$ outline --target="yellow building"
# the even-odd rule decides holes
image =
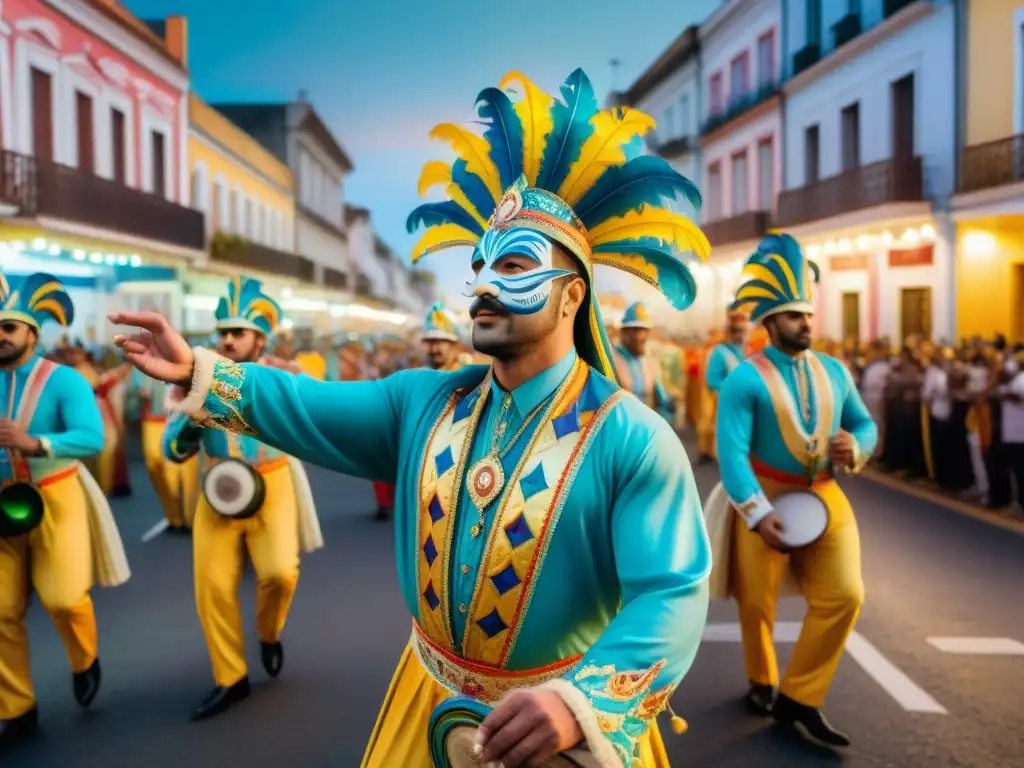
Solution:
[[[1024,338],[1024,68],[1024,4],[1019,0],[972,0],[965,4],[960,26],[963,125],[963,144],[957,193],[952,200],[953,217],[957,224],[957,323],[959,336],[1004,334],[1012,340]]]

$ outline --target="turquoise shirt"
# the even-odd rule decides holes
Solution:
[[[163,451],[165,458],[175,463],[182,463],[194,456],[202,450],[205,455],[214,459],[237,458],[253,465],[261,464],[284,455],[284,452],[251,437],[244,435],[230,434],[222,430],[197,427],[186,415],[178,414],[169,418],[163,437]]]
[[[49,447],[49,456],[28,459],[33,480],[41,480],[73,465],[76,461],[97,455],[104,448],[104,430],[101,416],[92,389],[84,377],[68,366],[57,365],[47,379],[27,430],[29,435],[45,442]],[[0,371],[0,401],[4,409],[0,417],[13,418],[18,412],[28,377],[40,357],[36,356],[16,369]],[[6,450],[0,448],[0,483],[13,479],[12,467]],[[8,413],[6,409],[11,400],[12,389],[14,394],[12,411]]]
[[[716,425],[717,447],[722,484],[731,502],[753,528],[773,509],[755,475],[754,461],[795,478],[808,478],[831,469],[827,458],[828,440],[841,429],[851,433],[856,443],[854,470],[858,470],[873,453],[878,437],[877,429],[846,367],[835,358],[812,351],[793,357],[773,347],[741,363],[725,380],[719,395]]]
[[[742,346],[731,343],[720,343],[713,348],[706,367],[705,379],[708,389],[713,392],[719,392],[727,376],[743,361],[745,354]]]
[[[655,380],[649,388],[646,380],[642,357],[635,356],[624,346],[620,345],[615,348],[629,369],[632,386],[631,390],[640,400],[645,402],[649,391],[653,391],[655,409],[666,419],[671,420],[673,416],[671,408],[671,402],[660,380]]]
[[[627,764],[640,736],[693,661],[707,617],[710,549],[697,490],[685,450],[669,425],[635,398],[623,397],[610,406],[604,420],[587,443],[538,571],[532,577],[533,594],[505,667],[514,670],[531,670],[582,654],[582,660],[565,678],[588,698],[597,713],[618,719],[618,727],[605,735]],[[487,397],[465,466],[471,468],[496,442],[505,447],[537,406],[545,403],[575,367],[573,354],[509,393],[493,382],[486,393],[478,389],[489,368],[473,365],[452,373],[414,368],[380,380],[327,383],[256,365],[235,365],[221,358],[213,368],[214,385],[207,394],[200,422],[247,431],[299,458],[355,476],[396,484],[395,520],[399,582],[410,613],[419,623],[422,600],[417,588],[417,570],[422,553],[416,536],[420,505],[420,471],[433,429],[454,392]],[[450,617],[456,639],[462,636],[475,583],[497,576],[480,572],[486,537],[471,535],[478,518],[464,485],[453,519],[448,578]],[[613,675],[632,672],[650,677],[631,697],[612,697],[606,694]],[[508,478],[540,419],[535,417],[502,462]],[[582,399],[619,390],[616,384],[592,371]],[[485,511],[485,531],[495,519],[496,502]],[[652,707],[637,714],[641,701]]]

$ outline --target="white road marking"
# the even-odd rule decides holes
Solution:
[[[859,633],[853,632],[847,642],[846,651],[852,659],[894,699],[905,711],[938,714],[948,714],[947,710],[890,661]],[[739,623],[710,623],[705,628],[703,639],[709,642],[742,642]],[[800,622],[780,622],[775,624],[773,636],[776,642],[796,642],[802,625]]]
[[[941,652],[953,654],[978,655],[1024,656],[1024,643],[1009,638],[961,637],[939,637],[935,638],[928,638],[927,642]]]
[[[142,537],[141,541],[145,544],[160,535],[168,528],[168,520],[163,519],[146,532]]]

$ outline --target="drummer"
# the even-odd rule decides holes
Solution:
[[[311,551],[322,545],[312,497],[302,464],[279,451],[243,434],[237,435],[206,427],[205,417],[174,416],[168,423],[163,447],[168,460],[183,463],[201,451],[200,466],[205,474],[193,524],[195,596],[212,663],[215,687],[191,714],[194,722],[219,714],[250,694],[241,610],[238,592],[245,564],[243,551],[248,551],[257,575],[257,634],[260,642],[262,663],[268,675],[276,678],[283,666],[283,648],[280,638],[296,588],[299,572],[299,550]],[[262,292],[261,282],[239,276],[229,284],[228,296],[221,298],[216,311],[220,354],[236,363],[261,360],[278,368],[287,368],[287,362],[262,357],[268,337],[283,319],[278,303]],[[223,487],[244,489],[241,497],[225,498]],[[261,489],[263,502],[258,504]]]
[[[717,443],[722,483],[733,511],[733,525],[720,528],[735,537],[730,551],[728,534],[713,542],[716,568],[730,568],[729,553],[733,552],[730,579],[739,608],[747,676],[751,684],[747,699],[750,708],[829,746],[848,746],[849,738],[829,724],[821,710],[846,641],[858,617],[864,597],[858,531],[853,510],[833,475],[838,469],[856,473],[866,464],[875,447],[878,432],[845,366],[839,360],[810,350],[811,343],[812,283],[817,280],[818,266],[806,260],[797,242],[786,234],[768,236],[746,265],[733,309],[752,309],[752,320],[763,323],[772,344],[737,367],[722,386],[717,419]],[[777,599],[790,577],[809,605],[804,625],[781,686],[772,635]],[[785,492],[811,490],[806,500],[822,512],[821,537],[804,548],[789,550],[800,532],[785,521],[783,506],[776,510],[772,501]],[[710,530],[720,510],[710,502],[705,509]]]
[[[0,272],[0,402],[4,410],[0,415],[0,602],[0,751],[34,733],[38,719],[29,662],[29,649],[24,620],[32,589],[51,617],[64,644],[71,665],[73,694],[79,706],[89,707],[99,691],[101,679],[96,618],[89,590],[93,585],[116,586],[129,577],[123,547],[106,498],[82,466],[80,460],[98,454],[104,447],[103,423],[89,383],[73,369],[42,358],[38,347],[40,326],[49,320],[66,327],[73,321],[74,307],[62,284],[49,274],[31,274],[12,290]],[[32,513],[25,515],[26,502]]]

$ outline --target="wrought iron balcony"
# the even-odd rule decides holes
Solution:
[[[795,76],[808,69],[818,62],[821,58],[821,51],[819,43],[810,43],[798,51],[793,56],[793,75]]]
[[[708,222],[701,225],[702,230],[712,246],[719,246],[751,240],[760,240],[770,226],[770,217],[768,211],[748,211],[725,219]]]
[[[779,87],[776,82],[767,82],[761,84],[755,89],[730,99],[725,109],[710,115],[705,121],[701,129],[701,135],[704,136],[718,129],[774,96],[778,93]]]
[[[853,12],[848,14],[833,25],[832,29],[834,42],[834,47],[837,49],[848,42],[860,35],[862,31],[862,26],[860,14],[856,12]]]
[[[858,167],[800,188],[783,191],[779,197],[775,223],[776,227],[787,227],[895,202],[914,202],[923,200],[923,173],[921,159],[917,157],[894,158]]]
[[[1024,181],[1024,133],[1006,138],[968,147],[961,151],[960,168],[961,168],[958,191],[962,193],[997,187]]]
[[[314,266],[312,261],[296,254],[276,250],[247,240],[241,237],[218,232],[211,242],[210,253],[212,260],[246,269],[254,269],[273,273],[305,282],[314,282]]]
[[[71,167],[4,150],[0,164],[0,200],[18,208],[21,216],[32,217],[41,215],[93,226],[134,236],[199,250],[205,246],[205,227],[203,214],[165,199]]]
[[[918,1],[919,0],[883,0],[883,17],[887,19],[893,16],[906,7],[909,6]]]

